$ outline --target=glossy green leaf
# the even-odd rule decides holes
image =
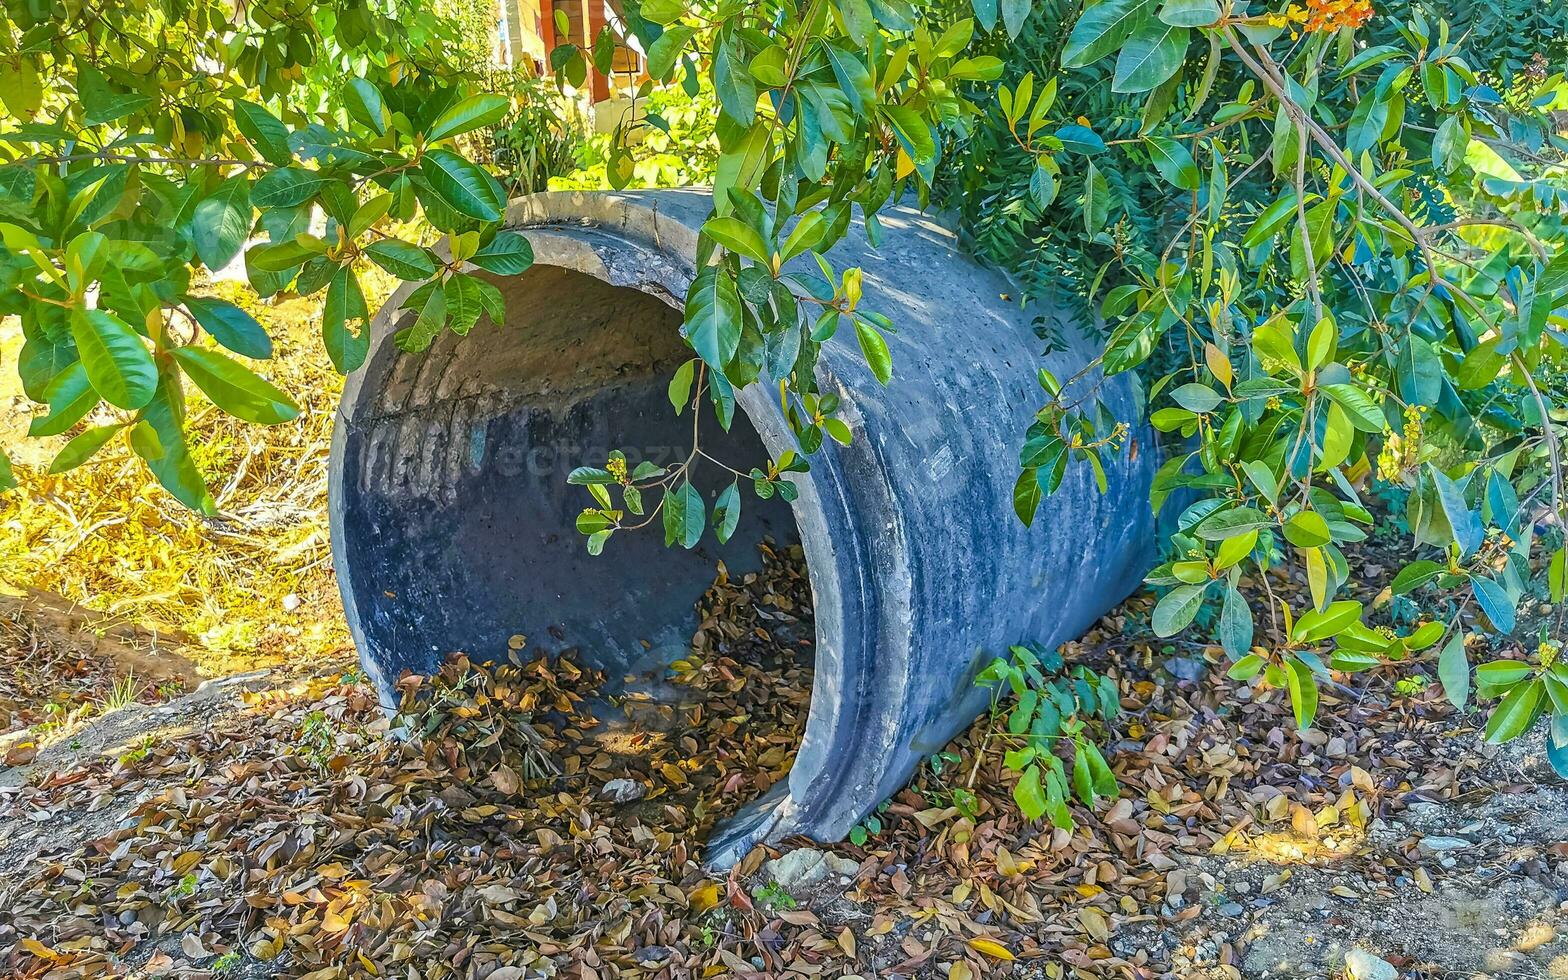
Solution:
[[[886,343],[880,332],[862,317],[857,315],[853,317],[857,339],[866,363],[879,383],[886,385],[891,378],[892,372],[891,356]]]
[[[1172,636],[1184,629],[1191,623],[1202,603],[1207,584],[1183,584],[1175,587],[1158,601],[1153,611],[1151,623],[1154,633],[1161,637]]]
[[[283,392],[242,365],[214,351],[187,346],[173,349],[171,353],[187,375],[212,402],[227,413],[243,420],[269,425],[291,420],[299,414],[299,409]]]
[[[741,500],[737,482],[732,481],[730,485],[720,492],[713,507],[712,523],[718,541],[722,544],[729,540],[737,527],[741,512]]]
[[[683,481],[679,488],[665,489],[662,514],[666,546],[678,544],[687,549],[693,548],[700,540],[706,525],[706,508],[701,495],[689,481]]]
[[[503,119],[510,109],[510,101],[502,96],[490,94],[476,94],[464,99],[447,109],[432,123],[426,135],[427,142],[434,142],[454,137],[495,123]]]
[[[519,275],[531,268],[534,258],[532,247],[526,236],[517,232],[503,230],[497,234],[493,240],[470,257],[468,261],[482,269],[497,275]]]
[[[249,182],[243,177],[233,177],[222,182],[213,193],[198,203],[193,214],[192,227],[198,257],[209,269],[218,270],[228,265],[240,252],[250,232],[252,215]]]
[[[126,426],[121,423],[90,428],[69,441],[51,463],[48,473],[57,474],[69,471],[83,464],[100,450],[111,438]]]
[[[397,239],[381,239],[367,245],[363,250],[364,255],[388,273],[404,280],[419,282],[435,275],[437,267],[427,250]]]
[[[1131,94],[1151,91],[1175,74],[1181,66],[1190,38],[1190,31],[1183,27],[1174,27],[1155,20],[1145,20],[1121,49],[1117,59],[1112,85],[1112,92]],[[1194,190],[1198,182],[1195,167],[1189,180]],[[1171,179],[1161,167],[1161,173]]]
[[[1156,0],[1098,0],[1087,5],[1075,23],[1062,53],[1062,65],[1068,68],[1081,68],[1101,59],[1120,48],[1135,28],[1152,15],[1157,6]]]
[[[461,214],[483,221],[499,221],[506,205],[493,181],[480,167],[449,150],[437,149],[426,153],[420,164],[420,172],[433,190],[446,205]]]
[[[52,436],[64,433],[76,424],[101,401],[100,396],[91,383],[82,361],[73,362],[50,380],[43,393],[43,399],[50,407],[45,415],[33,417],[27,432],[30,437]]]
[[[183,305],[202,328],[220,344],[234,352],[253,359],[267,359],[273,356],[272,341],[260,324],[248,313],[233,303],[214,297],[186,296]]]
[[[1437,668],[1438,676],[1446,696],[1455,708],[1462,710],[1468,702],[1470,690],[1470,667],[1464,648],[1464,631],[1455,630],[1449,640],[1444,646],[1439,656]]]
[[[1489,718],[1485,731],[1486,742],[1496,744],[1515,738],[1529,729],[1541,712],[1545,693],[1545,683],[1537,677],[1514,687],[1494,710]]]
[[[104,310],[79,308],[72,311],[70,318],[71,331],[88,378],[96,392],[112,405],[129,410],[141,409],[150,401],[156,389],[158,373],[151,354],[141,337],[121,319]]]

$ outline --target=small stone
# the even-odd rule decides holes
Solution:
[[[788,892],[820,882],[833,870],[826,862],[827,853],[811,848],[798,848],[764,864],[762,871],[767,878]]]
[[[285,612],[293,613],[300,609],[302,605],[302,600],[297,594],[289,593],[282,598],[282,606]]]
[[[601,789],[600,796],[618,804],[627,803],[641,798],[646,794],[646,789],[641,782],[627,778],[619,778],[607,781]]]
[[[1397,970],[1385,960],[1360,948],[1353,948],[1345,957],[1345,968],[1347,980],[1397,980],[1398,976]]]
[[[1242,915],[1244,911],[1242,904],[1231,902],[1220,906],[1218,911],[1222,914],[1227,916],[1234,917]]]
[[[1419,843],[1420,849],[1434,853],[1462,849],[1471,846],[1471,842],[1460,838],[1436,836],[1423,838]]]

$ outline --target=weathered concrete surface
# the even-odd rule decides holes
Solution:
[[[647,456],[690,448],[689,419],[674,420],[664,396],[665,382],[686,353],[675,330],[709,196],[700,191],[544,194],[514,202],[507,217],[534,245],[535,268],[504,282],[509,320],[502,330],[482,322],[468,339],[445,338],[424,355],[401,355],[392,344],[406,290],[395,295],[375,321],[371,359],[347,385],[334,442],[332,526],[340,587],[362,657],[384,692],[402,669],[428,669],[449,650],[498,651],[510,633],[526,634],[531,648],[576,646],[616,677],[677,654],[692,625],[691,603],[710,582],[715,558],[741,568],[760,534],[800,535],[810,568],[817,625],[816,676],[807,731],[787,783],[722,829],[709,852],[713,864],[731,862],[757,841],[799,833],[836,841],[979,712],[989,699],[971,680],[988,659],[1024,638],[1052,645],[1078,635],[1135,587],[1152,554],[1147,491],[1156,461],[1146,436],[1108,465],[1109,493],[1098,493],[1088,467],[1073,467],[1028,530],[1011,513],[1018,447],[1041,395],[1033,376],[1042,362],[1031,323],[1042,308],[1019,311],[1007,280],[960,255],[951,232],[911,208],[885,212],[883,247],[872,250],[857,227],[830,255],[834,264],[864,269],[863,306],[892,317],[893,384],[878,385],[848,330],[828,342],[818,367],[820,386],[841,395],[854,444],[826,446],[803,476],[792,512],[746,497],[744,526],[727,549],[664,550],[658,530],[615,537],[600,560],[587,558],[572,523],[585,495],[563,483],[571,466],[601,463],[609,447]],[[741,413],[728,440],[705,421],[704,449],[741,463],[794,446],[774,393],[756,385],[738,394]],[[1043,360],[1062,379],[1088,363],[1094,343],[1068,322],[1070,349]],[[1100,392],[1121,417],[1131,417],[1132,393],[1127,379],[1113,379]]]

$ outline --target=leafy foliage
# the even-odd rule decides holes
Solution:
[[[455,24],[424,10],[384,9],[358,2],[294,6],[122,3],[104,10],[26,5],[9,6],[0,35],[0,54],[8,64],[0,90],[10,124],[0,137],[0,276],[0,313],[19,315],[27,339],[18,366],[26,394],[49,407],[30,434],[64,433],[106,403],[114,422],[83,432],[66,447],[53,470],[73,468],[122,434],[166,488],[188,506],[210,513],[214,501],[184,439],[185,381],[193,382],[216,406],[242,419],[272,425],[298,414],[291,399],[236,358],[269,358],[272,344],[256,320],[232,303],[192,294],[192,277],[201,269],[215,272],[244,256],[245,273],[258,295],[327,293],[321,338],[335,367],[350,372],[367,356],[369,311],[359,276],[370,263],[397,277],[426,282],[414,295],[419,321],[399,339],[407,348],[425,347],[443,328],[466,334],[483,314],[500,319],[500,297],[494,287],[465,271],[464,261],[491,271],[520,271],[531,260],[521,236],[497,230],[507,195],[495,178],[453,149],[454,143],[503,119],[513,104],[507,97],[476,91],[478,79],[452,66],[464,63]],[[422,245],[416,218],[453,237],[445,253]]]
[[[1312,723],[1326,676],[1435,658],[1445,691],[1462,707],[1470,689],[1466,647],[1516,630],[1520,602],[1532,593],[1557,605],[1541,625],[1535,665],[1512,660],[1478,691],[1503,698],[1487,729],[1494,741],[1514,736],[1552,712],[1554,759],[1568,757],[1560,720],[1568,714],[1568,674],[1560,663],[1563,532],[1564,345],[1568,345],[1568,252],[1562,248],[1567,145],[1552,114],[1568,104],[1568,85],[1547,64],[1562,57],[1558,11],[1523,17],[1505,49],[1476,44],[1468,23],[1452,26],[1413,5],[1376,13],[1367,4],[1316,1],[1265,13],[1198,0],[1099,0],[1078,14],[1049,5],[977,132],[939,187],[963,206],[977,249],[1018,273],[1034,297],[1069,291],[1101,315],[1108,330],[1097,370],[1063,380],[1041,372],[1045,403],[1026,439],[1015,500],[1026,523],[1074,455],[1092,465],[1126,438],[1094,398],[1099,376],[1138,371],[1154,428],[1170,434],[1152,502],[1177,508],[1165,561],[1148,579],[1163,591],[1151,625],[1163,637],[1186,630],[1208,606],[1235,676],[1286,689],[1302,727]],[[1406,636],[1369,626],[1343,549],[1378,519],[1361,495],[1378,482],[1409,489],[1403,520],[1420,556],[1396,577],[1393,592],[1430,594],[1443,617]],[[1311,606],[1268,611],[1284,641],[1255,647],[1254,612],[1236,586],[1242,574],[1295,566],[1310,584]]]
[[[1060,653],[1026,644],[1010,647],[1009,656],[995,658],[977,677],[975,683],[998,691],[1009,690],[1015,699],[1001,721],[1006,748],[1003,767],[1020,775],[1012,794],[1022,813],[1032,821],[1046,816],[1055,827],[1071,831],[1073,824],[1069,804],[1072,795],[1090,809],[1102,797],[1114,798],[1118,793],[1116,779],[1092,736],[1096,727],[1112,721],[1120,711],[1120,698],[1115,680],[1095,673],[1085,665],[1066,666]],[[1071,746],[1072,764],[1070,774],[1058,747]],[[993,718],[1000,718],[1001,712],[993,701]]]

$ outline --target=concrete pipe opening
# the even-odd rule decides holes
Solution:
[[[690,354],[679,336],[680,312],[709,198],[701,191],[541,194],[512,203],[507,223],[530,238],[536,264],[520,276],[493,279],[506,296],[506,325],[481,322],[467,338],[445,336],[423,355],[397,352],[392,336],[404,323],[403,290],[377,315],[367,366],[348,380],[335,434],[331,483],[331,526],[340,587],[361,657],[386,697],[404,669],[427,673],[450,651],[502,651],[515,632],[544,650],[574,647],[612,680],[678,659],[693,631],[693,607],[722,559],[733,572],[756,567],[758,540],[801,541],[809,572],[816,627],[816,666],[806,730],[787,780],[714,831],[706,860],[722,867],[758,843],[796,834],[836,841],[985,708],[989,697],[972,679],[990,658],[1023,639],[1052,645],[1075,637],[1134,588],[1153,553],[1147,492],[1155,456],[1144,437],[1108,465],[1109,493],[1098,493],[1087,467],[1074,467],[1028,529],[1011,514],[1018,450],[1039,400],[1037,316],[1055,317],[1068,344],[1043,362],[1064,379],[1088,362],[1094,339],[1053,309],[1020,311],[1005,279],[961,256],[952,235],[913,209],[890,209],[880,249],[869,247],[857,225],[828,258],[864,270],[863,305],[892,317],[895,380],[884,389],[872,377],[849,330],[828,341],[818,362],[818,384],[841,395],[854,443],[816,454],[792,505],[745,496],[742,524],[728,545],[666,550],[658,527],[614,536],[602,557],[589,557],[573,524],[586,496],[565,477],[575,465],[600,465],[612,447],[663,464],[690,451],[690,417],[676,418],[666,398],[667,379]],[[730,433],[704,419],[703,449],[744,469],[795,445],[773,392],[755,385],[741,391]],[[1129,380],[1110,379],[1098,393],[1123,418],[1132,412]],[[724,484],[713,469],[693,479],[711,495]]]

